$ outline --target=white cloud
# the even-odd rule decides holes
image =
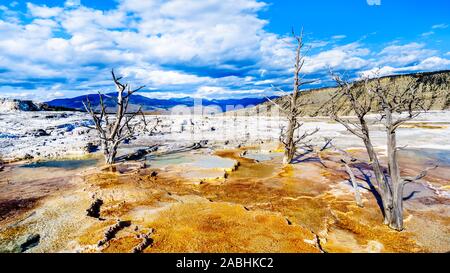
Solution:
[[[48,7],[45,5],[41,6],[35,5],[31,3],[27,2],[27,7],[30,12],[32,16],[36,17],[47,18],[54,17],[60,14],[63,10],[63,8],[57,7]]]
[[[336,35],[332,36],[332,39],[337,39],[335,40],[343,39],[347,37],[346,35]]]
[[[167,99],[180,98],[192,97],[192,93],[177,92],[173,92],[168,91],[164,92],[141,92],[138,94],[149,98],[163,99]]]
[[[430,36],[436,33],[434,31],[430,31],[428,32],[422,33],[421,36],[425,37]]]
[[[57,98],[78,96],[88,94],[89,92],[74,93],[73,91],[69,90],[62,90],[54,91],[51,87],[50,90],[45,88],[41,88],[29,89],[12,86],[4,85],[0,87],[0,97],[20,99],[25,100],[44,101],[48,101]]]
[[[118,72],[125,77],[130,77],[137,79],[143,83],[148,83],[152,86],[159,87],[170,85],[187,85],[198,84],[207,82],[212,79],[208,77],[200,77],[195,75],[173,71],[166,71],[155,68],[148,67],[142,68],[124,67]]]
[[[380,6],[381,4],[381,0],[366,0],[367,4],[370,6]]]
[[[393,67],[389,66],[385,66],[380,68],[378,67],[372,68],[372,69],[360,72],[360,77],[363,78],[372,78],[378,76],[394,75],[397,71],[397,69]]]
[[[359,74],[363,77],[373,77],[377,75],[383,76],[390,75],[407,72],[416,71],[433,71],[449,69],[450,67],[450,60],[438,57],[431,57],[427,58],[415,65],[403,67],[384,66],[380,68],[373,68],[369,70],[363,71]]]
[[[227,98],[231,95],[234,97],[263,96],[269,90],[265,89],[260,89],[238,90],[231,90],[227,88],[214,86],[202,86],[198,88],[197,92],[193,94],[193,97],[205,98],[214,99],[220,99]]]
[[[19,18],[19,12],[13,10],[10,8],[14,8],[15,4],[12,4],[15,2],[12,2],[9,7],[8,7],[4,5],[0,5],[0,12],[1,16],[0,17],[3,18],[4,21],[12,23],[17,23],[20,21]]]
[[[432,29],[444,29],[448,28],[448,25],[446,24],[437,24],[435,25],[434,26],[433,24]]]
[[[196,96],[255,96],[270,92],[270,85],[291,85],[294,45],[291,37],[268,32],[264,27],[269,23],[258,16],[258,12],[268,7],[266,3],[256,0],[238,0],[234,1],[212,0],[186,2],[181,0],[164,1],[118,0],[117,6],[104,11],[80,5],[77,0],[68,0],[58,8],[27,3],[27,20],[22,21],[8,6],[0,6],[2,14],[0,21],[0,83],[15,81],[37,86],[33,89],[11,87],[7,89],[41,99],[47,98],[39,92],[54,96],[66,95],[112,90],[109,71],[113,67],[130,82],[137,85],[145,84],[149,95],[184,96],[188,94]],[[336,69],[369,71],[374,67],[382,67],[386,73],[399,73],[405,69],[420,70],[446,66],[448,60],[440,58],[438,52],[427,48],[425,44],[412,43],[401,45],[397,43],[388,46],[379,52],[373,52],[360,42],[337,45],[346,35],[334,35],[327,41],[311,40],[312,54],[307,57],[303,73],[327,73],[329,67]]]
[[[409,44],[401,45],[391,45],[386,47],[378,54],[380,58],[377,64],[389,64],[395,66],[404,66],[424,59],[432,56],[438,52],[434,50],[427,49],[423,43],[418,43],[414,42]]]
[[[422,61],[418,64],[414,66],[404,68],[406,69],[417,70],[415,71],[424,70],[438,70],[449,69],[450,67],[450,60],[434,56],[426,59]]]
[[[342,46],[338,46],[326,51],[321,52],[305,59],[305,63],[304,72],[309,73],[317,72],[322,71],[326,71],[330,68],[336,68],[352,70],[353,69],[359,69],[367,65],[369,62],[362,57],[369,55],[370,50],[362,47],[359,43],[352,43]]]
[[[79,6],[81,4],[80,1],[81,0],[67,0],[64,4],[64,6],[68,7],[72,7]]]
[[[330,42],[328,41],[313,41],[308,43],[308,46],[314,49],[317,48],[321,48],[326,46],[330,44]]]

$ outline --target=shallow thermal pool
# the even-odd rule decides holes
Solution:
[[[213,155],[202,155],[186,153],[176,153],[178,154],[158,155],[153,155],[146,157],[147,161],[150,165],[150,166],[159,168],[171,165],[190,165],[196,168],[205,169],[217,169],[215,168],[224,169],[229,169],[234,168],[236,163],[233,159],[228,159]]]
[[[402,157],[411,158],[418,160],[428,165],[432,164],[436,164],[440,166],[449,166],[450,168],[450,150],[428,149],[407,149],[399,151]]]
[[[233,169],[235,166],[237,162],[234,160],[211,155],[200,155],[202,156],[197,156],[191,164],[190,162],[191,165],[198,168],[217,169]]]
[[[151,155],[146,157],[146,160],[149,165],[153,167],[159,168],[171,165],[175,165],[184,164],[188,163],[192,161],[187,154],[179,153],[175,154],[159,155]]]
[[[79,159],[75,160],[58,160],[40,161],[34,162],[21,166],[21,168],[56,168],[68,170],[74,170],[88,167],[92,167],[97,165],[99,161],[98,159]]]

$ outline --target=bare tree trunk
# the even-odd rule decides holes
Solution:
[[[384,224],[390,224],[392,217],[392,198],[391,191],[387,177],[383,174],[382,168],[377,155],[369,138],[364,141],[369,158],[371,167],[372,167],[375,176],[375,180],[377,183],[377,187],[379,190],[380,195],[383,206],[384,220]]]
[[[290,117],[289,120],[288,128],[286,132],[286,135],[284,143],[285,143],[285,148],[283,160],[283,164],[290,164],[294,158],[296,151],[295,143],[294,142],[295,124],[295,120],[293,120],[293,117]]]
[[[400,172],[397,155],[396,131],[393,124],[392,112],[388,109],[385,110],[385,115],[387,127],[387,145],[388,165],[389,173],[391,181],[392,188],[392,213],[391,218],[389,222],[389,226],[394,229],[399,231],[403,230],[403,182],[401,177]]]
[[[108,164],[112,164],[112,162],[110,162],[110,151],[108,143],[106,140],[102,140],[101,143],[102,148],[105,160],[106,163]]]
[[[302,125],[298,120],[298,118],[301,113],[301,108],[309,103],[307,102],[299,102],[300,92],[300,87],[306,84],[312,83],[315,81],[304,81],[300,74],[303,66],[305,62],[305,58],[302,51],[304,45],[303,40],[303,29],[301,33],[298,37],[293,30],[292,32],[293,36],[297,43],[294,71],[294,79],[293,92],[288,96],[289,100],[287,103],[279,104],[268,98],[267,99],[280,109],[287,116],[288,124],[286,132],[281,134],[280,139],[285,149],[283,159],[283,164],[291,164],[294,159],[298,146],[308,137],[316,133],[318,129],[311,132],[306,132],[298,138],[294,137],[295,133]]]
[[[117,151],[119,144],[118,142],[117,142],[112,145],[112,146],[109,150],[107,155],[106,156],[106,163],[109,164],[114,164],[117,155]]]
[[[342,160],[343,163],[350,178],[350,180],[354,189],[355,197],[355,201],[359,207],[363,207],[363,205],[360,193],[358,187],[358,185],[356,181],[355,176],[353,172],[348,164],[345,160]]]
[[[386,224],[390,223],[391,219],[392,201],[390,189],[389,182],[387,178],[384,174],[380,163],[370,138],[369,129],[367,123],[364,119],[360,119],[361,130],[363,135],[363,141],[366,148],[367,153],[369,157],[370,163],[374,173],[377,186],[380,192],[380,196],[382,200],[384,217],[384,223]]]
[[[295,69],[294,78],[294,83],[293,92],[290,97],[290,102],[288,116],[288,127],[286,133],[284,144],[285,144],[285,151],[283,159],[283,164],[290,164],[294,158],[296,151],[296,147],[294,137],[295,131],[299,126],[297,118],[299,112],[297,110],[297,100],[299,95],[300,79],[300,71],[303,65],[303,60],[301,55],[301,51],[303,46],[303,30],[300,37],[294,36],[297,41],[298,45],[296,51],[296,57],[294,69]]]
[[[347,173],[349,176],[350,181],[354,190],[356,204],[360,207],[363,207],[363,204],[361,196],[355,176],[351,168],[348,163],[349,162],[354,162],[358,160],[352,156],[347,152],[344,150],[340,149],[337,147],[332,143],[332,139],[328,138],[325,138],[325,145],[321,148],[320,152],[325,150],[329,148],[327,147],[332,147],[336,150],[343,154],[343,158],[341,158],[341,162],[343,163]],[[319,152],[319,156],[320,158],[320,154]]]

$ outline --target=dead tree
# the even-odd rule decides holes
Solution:
[[[332,119],[344,126],[348,131],[359,138],[363,141],[369,158],[370,164],[373,170],[378,190],[382,192],[380,194],[383,205],[384,222],[388,224],[391,218],[391,211],[387,205],[391,203],[391,196],[389,186],[389,182],[384,174],[377,154],[372,143],[368,123],[367,116],[372,110],[375,98],[376,98],[374,94],[369,94],[365,92],[364,84],[360,83],[350,83],[343,79],[338,75],[332,74],[333,78],[336,82],[338,86],[338,91],[334,94],[329,102],[329,113]],[[354,113],[356,117],[356,121],[349,118],[344,118],[339,115],[348,106]]]
[[[157,128],[161,127],[162,119],[156,116],[153,121],[155,122],[152,124],[151,124],[146,120],[145,116],[141,110],[142,123],[143,122],[144,127],[143,131],[149,134],[148,135],[148,136],[152,136],[161,131]],[[149,128],[150,126],[150,130]]]
[[[350,83],[342,79],[340,76],[333,74],[334,79],[338,85],[338,92],[334,94],[329,102],[329,113],[333,119],[344,126],[349,132],[363,140],[368,154],[371,166],[375,175],[376,186],[383,205],[384,223],[393,229],[400,231],[403,229],[403,188],[405,184],[422,179],[427,173],[429,169],[425,170],[420,174],[413,178],[401,178],[397,155],[398,148],[396,142],[396,129],[403,123],[416,117],[428,108],[426,104],[429,99],[425,99],[423,93],[419,94],[417,82],[411,82],[404,89],[382,86],[380,78],[370,81],[367,79],[361,82],[354,83]],[[387,131],[388,174],[386,175],[375,151],[371,140],[369,127],[366,115],[372,111],[381,111],[382,115],[380,121],[384,121]],[[347,106],[355,113],[357,121],[342,118],[339,113]],[[394,114],[401,114],[407,111],[407,115],[394,120]],[[431,107],[432,103],[428,106]]]
[[[283,160],[283,164],[291,164],[293,160],[298,148],[303,144],[306,139],[316,133],[319,129],[309,132],[307,132],[295,138],[295,133],[303,124],[298,119],[302,113],[301,108],[311,103],[302,99],[300,92],[301,86],[315,82],[313,81],[304,81],[300,74],[305,62],[305,57],[302,51],[304,47],[303,36],[303,29],[299,35],[296,35],[293,30],[292,33],[297,45],[296,49],[294,71],[294,81],[293,92],[287,96],[288,100],[283,103],[279,103],[267,98],[272,103],[280,110],[282,114],[286,115],[288,123],[286,131],[281,130],[280,141],[283,145],[285,150]],[[278,90],[282,91],[279,87]]]
[[[403,229],[403,190],[405,185],[423,178],[427,173],[429,169],[425,170],[415,178],[405,178],[401,177],[398,159],[398,151],[396,131],[402,124],[415,118],[424,112],[428,111],[432,106],[436,98],[436,93],[432,85],[428,86],[422,85],[418,80],[410,80],[405,87],[401,87],[397,84],[382,85],[379,75],[371,83],[366,85],[369,93],[375,94],[381,113],[380,121],[384,124],[386,130],[389,183],[390,191],[392,196],[389,200],[393,203],[388,204],[391,210],[391,217],[389,222],[389,226],[394,229],[399,231]]]
[[[349,175],[350,181],[354,190],[355,201],[356,203],[359,207],[363,207],[363,205],[357,182],[356,181],[355,176],[347,160],[343,159],[341,159],[342,164],[343,163],[347,173]]]
[[[91,116],[94,122],[95,127],[88,127],[96,130],[99,136],[106,163],[109,164],[114,164],[119,145],[125,140],[133,136],[136,128],[139,123],[138,122],[133,125],[130,123],[140,114],[144,119],[144,123],[146,123],[141,107],[136,111],[130,112],[128,111],[130,96],[134,93],[145,87],[143,86],[133,90],[131,89],[130,85],[120,83],[121,77],[117,77],[112,70],[112,78],[117,89],[116,108],[115,117],[110,117],[103,99],[103,95],[99,93],[100,105],[100,110],[99,112],[95,110],[88,97],[83,103],[85,109]]]
[[[333,139],[331,138],[325,138],[325,143],[320,150],[320,152],[324,151],[328,149],[332,149],[338,152],[341,156],[340,161],[343,165],[344,166],[346,171],[349,176],[349,180],[354,190],[355,201],[356,203],[359,207],[363,207],[363,204],[360,192],[359,191],[359,187],[355,176],[350,164],[351,164],[357,161],[358,160],[346,151],[337,147],[332,143]]]

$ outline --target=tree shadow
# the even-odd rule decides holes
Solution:
[[[329,167],[325,165],[320,157],[316,155],[317,156],[307,156],[310,155],[315,151],[311,150],[305,150],[305,152],[303,153],[297,153],[295,158],[292,160],[291,164],[296,164],[308,162],[313,162],[320,163],[323,167],[327,168]]]
[[[207,139],[202,141],[198,142],[188,146],[177,148],[179,149],[174,149],[158,154],[161,156],[174,154],[186,152],[200,149],[205,148],[208,143]]]
[[[137,161],[142,159],[149,154],[154,152],[158,150],[158,146],[156,145],[155,145],[145,149],[138,149],[137,151],[118,157],[115,160],[116,164],[117,163],[129,161]]]
[[[148,148],[144,149],[139,149],[136,151],[116,158],[115,162],[135,161],[143,160],[158,156],[164,156],[169,155],[186,152],[199,149],[205,148],[206,144],[207,146],[208,141],[200,141],[189,146],[183,147],[160,153],[157,155],[153,155],[151,154],[157,151],[159,147],[158,145],[154,145]]]
[[[404,197],[403,196],[403,201],[406,201],[414,197],[415,194],[421,192],[419,191],[412,191],[408,196]]]
[[[355,168],[360,172],[361,176],[356,175],[356,178],[362,180],[366,182],[369,188],[361,186],[363,189],[367,190],[372,193],[376,200],[377,204],[379,207],[383,215],[383,217],[385,216],[383,203],[382,200],[381,196],[371,181],[372,174],[371,176],[370,172],[366,173],[365,170],[371,171],[371,170],[370,166],[366,163],[356,163],[351,166]]]

